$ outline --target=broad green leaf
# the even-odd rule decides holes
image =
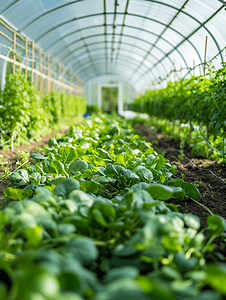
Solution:
[[[125,266],[123,267],[110,269],[108,273],[106,274],[105,278],[105,282],[109,283],[113,281],[118,279],[129,278],[134,278],[138,276],[139,275],[139,271],[137,268],[130,266]]]
[[[116,156],[116,160],[117,162],[125,167],[126,167],[127,163],[127,154],[119,154]]]
[[[152,184],[147,190],[152,197],[154,199],[161,200],[165,201],[170,199],[172,197],[173,193],[173,189],[171,187],[159,184]]]
[[[30,155],[30,158],[32,158],[36,160],[43,160],[48,159],[42,155],[38,153],[34,153]]]
[[[200,220],[197,216],[190,214],[183,214],[182,216],[185,223],[188,227],[195,229],[199,229],[200,227]]]
[[[73,252],[73,256],[84,265],[90,264],[91,263],[97,259],[98,255],[98,251],[94,243],[90,238],[84,237],[78,237],[74,239],[67,244],[67,249],[72,252]]]
[[[179,271],[178,273],[178,271],[174,269],[169,266],[163,266],[161,270],[161,275],[165,278],[170,280],[174,280],[181,279],[181,275]]]
[[[92,168],[88,168],[88,170],[83,173],[80,177],[84,179],[84,178],[88,178],[90,176],[94,173],[98,172],[98,168],[96,167],[90,167]]]
[[[60,235],[64,235],[72,233],[76,231],[76,227],[72,224],[59,224],[58,227],[58,231]]]
[[[209,215],[207,219],[207,225],[213,230],[214,234],[219,234],[225,231],[226,230],[225,226],[226,222],[225,222],[219,217],[215,215]]]
[[[99,188],[99,184],[94,181],[88,180],[84,181],[81,181],[80,183],[80,187],[82,191],[86,192],[97,193]]]
[[[196,186],[190,183],[180,181],[182,182],[181,185],[181,186],[187,195],[188,195],[192,198],[196,200],[199,200],[200,196],[200,193]]]
[[[59,174],[63,174],[64,172],[64,166],[61,162],[57,161],[51,161],[49,165],[49,170],[53,173]]]
[[[197,265],[198,261],[199,260],[195,257],[191,257],[188,259],[186,258],[184,253],[180,252],[176,252],[178,253],[175,253],[173,261],[175,261],[174,262],[182,272],[190,271],[191,270]]]
[[[226,295],[226,285],[224,284],[222,284],[226,282],[226,269],[225,265],[217,265],[209,264],[211,265],[207,265],[207,266],[205,269],[206,275],[207,273],[206,283],[220,293],[224,295]]]
[[[28,227],[23,230],[23,232],[27,240],[26,243],[26,248],[35,248],[39,245],[42,238],[42,232],[43,230],[41,226],[36,226],[34,227]]]
[[[31,184],[39,185],[41,182],[41,174],[37,172],[35,172],[31,174],[30,173],[29,178],[31,182]]]
[[[33,228],[37,226],[37,223],[34,216],[30,213],[25,212],[15,216],[13,219],[12,223],[14,224],[15,228],[19,228],[23,229],[28,228]]]
[[[73,190],[68,196],[68,198],[73,200],[77,203],[88,206],[91,206],[93,203],[93,198],[91,196],[80,190]]]
[[[10,176],[9,180],[12,184],[13,185],[19,186],[22,185],[28,184],[29,182],[28,172],[26,170],[22,169],[19,170],[15,172]]]
[[[49,141],[49,146],[52,147],[58,146],[58,144],[55,138],[51,137]]]
[[[143,181],[151,182],[153,179],[153,175],[151,171],[145,167],[143,166],[137,166],[134,171],[135,171],[135,173],[139,175],[140,179]]]
[[[156,167],[155,165],[155,170],[160,171],[164,165],[165,163],[165,159],[162,155],[158,155],[155,159]]]
[[[67,199],[68,198],[70,193],[74,190],[78,190],[80,189],[80,185],[78,181],[72,178],[68,178],[64,180],[54,188],[53,193],[57,196],[59,196],[63,198],[63,199]]]
[[[8,187],[4,189],[4,194],[5,196],[14,200],[20,200],[24,199],[29,198],[33,195],[33,191],[30,189],[21,189]]]
[[[74,148],[70,147],[60,147],[59,150],[59,154],[61,155],[62,159],[62,163],[65,164],[69,164],[77,159],[78,156],[76,150]]]
[[[83,173],[87,171],[88,169],[88,163],[86,161],[82,160],[79,160],[72,162],[69,167],[70,172],[73,174],[77,172]]]

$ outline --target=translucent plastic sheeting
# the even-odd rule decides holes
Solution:
[[[178,70],[172,80],[176,79],[185,74],[188,68],[193,68],[194,63],[203,65],[196,69],[196,75],[203,71],[203,66],[205,59],[209,60],[226,46],[226,39],[225,22],[226,18],[225,1],[221,0],[176,0],[172,1],[162,0],[68,0],[61,1],[54,0],[0,0],[0,14],[20,32],[26,35],[51,56],[80,76],[84,82],[101,75],[116,75],[130,82],[138,91],[146,88],[159,77],[163,78],[173,69]],[[217,68],[221,66],[220,63],[226,59],[223,51],[213,62]],[[4,43],[4,39],[0,34],[0,43]],[[205,49],[206,36],[208,39],[207,49]],[[203,56],[206,51],[207,57]]]

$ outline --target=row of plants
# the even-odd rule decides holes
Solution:
[[[178,127],[181,132],[181,125],[185,124],[189,126],[189,130],[191,133],[195,129],[197,132],[193,135],[197,137],[197,144],[201,139],[207,141],[203,144],[206,146],[206,142],[213,146],[225,154],[223,139],[226,137],[226,126],[225,122],[226,114],[226,69],[225,67],[226,63],[222,63],[222,68],[215,70],[213,66],[209,65],[207,75],[193,76],[189,79],[180,79],[179,81],[169,82],[165,88],[158,90],[150,90],[136,99],[133,105],[133,110],[141,113],[146,112],[150,116],[162,120],[167,120],[170,124],[172,128]]]
[[[25,75],[18,73],[9,75],[8,74],[5,87],[0,99],[0,145],[7,141],[13,136],[15,139],[19,138],[22,143],[56,124],[64,118],[69,118],[84,114],[86,109],[85,104],[85,99],[83,98],[72,95],[68,95],[64,93],[57,93],[52,91],[48,94],[41,96],[39,92],[35,88],[33,84],[26,80]]]
[[[16,188],[9,187],[4,190],[5,197],[13,200],[0,213],[0,268],[1,272],[0,291],[0,299],[9,300],[49,300],[53,299],[76,300],[88,299],[99,300],[157,300],[161,299],[172,300],[221,300],[226,293],[226,288],[222,284],[226,279],[226,269],[224,264],[206,263],[206,259],[214,250],[214,239],[219,238],[225,241],[226,222],[220,216],[210,215],[207,220],[207,227],[201,230],[199,220],[195,215],[179,213],[177,206],[169,203],[171,198],[199,200],[199,192],[195,186],[176,177],[176,166],[170,164],[163,156],[156,153],[150,144],[134,130],[129,122],[117,116],[98,115],[89,118],[78,126],[70,127],[69,134],[58,139],[51,138],[44,154],[36,153],[30,154],[30,165],[13,173],[10,177],[10,181]]]

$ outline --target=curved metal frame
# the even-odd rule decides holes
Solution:
[[[102,13],[98,13],[100,14],[96,14],[88,15],[77,18],[72,19],[62,23],[48,30],[36,39],[35,42],[37,42],[42,38],[49,33],[54,30],[71,22],[76,21],[82,19],[98,16],[103,15]],[[164,23],[151,18],[145,17],[147,16],[142,16],[134,14],[127,14],[128,16],[132,16],[144,19],[155,22],[164,26],[166,26],[168,25]],[[192,46],[196,52],[201,62],[202,62],[201,56],[200,55],[197,49],[194,45],[189,39],[188,41]],[[177,30],[172,28],[169,25],[168,28],[169,28],[181,36],[182,38],[187,39],[187,38],[178,31]],[[106,15],[111,15],[115,13],[113,13],[106,13]],[[122,13],[118,13],[118,15],[125,15]]]
[[[81,79],[82,78],[84,77],[84,72],[88,71],[89,73],[90,71],[90,67],[88,66],[84,68],[80,71],[81,76],[80,74]],[[128,69],[133,70],[133,68],[132,68],[127,64],[124,65],[125,64],[123,64],[125,68]],[[109,74],[107,75],[112,75],[110,74]],[[104,72],[103,74],[105,74]]]
[[[134,66],[134,61],[131,57],[129,62],[128,58],[130,58],[125,55],[122,55],[122,59],[120,59],[120,61],[122,60],[122,62],[127,62],[130,66],[130,64]],[[83,63],[85,62],[83,62],[82,66],[77,66],[79,67],[77,69],[75,65],[76,64],[72,65],[72,69],[74,69],[77,71],[75,72],[79,74],[80,70],[84,67],[83,66],[85,66],[89,63],[87,62]],[[96,64],[100,65],[99,61],[100,62],[103,62],[103,65],[105,65],[105,59],[101,58],[97,59],[95,59],[95,62],[99,62]],[[144,66],[145,69],[148,69],[148,67]],[[98,48],[97,52],[99,50]]]
[[[38,16],[31,21],[22,28],[21,27],[21,31],[22,31],[28,26],[43,16],[48,14],[54,11],[62,8],[69,5],[83,1],[86,1],[84,0],[77,0],[73,1],[70,1],[70,2],[54,8],[47,11]],[[214,41],[216,45],[218,50],[220,51],[220,48],[217,42],[211,32],[197,19],[191,15],[183,11],[181,11],[181,12],[194,20],[202,26],[210,35]],[[172,5],[160,2],[160,1],[155,0],[151,0],[151,2],[166,6],[176,10],[178,11],[180,10],[176,7]],[[105,12],[105,14],[103,13],[97,15],[106,15],[110,14]],[[150,2],[150,0],[143,0],[141,1],[146,1]],[[127,15],[135,15],[133,14],[129,14],[127,11]],[[53,28],[50,31],[54,30],[57,27]],[[143,18],[147,18],[148,17],[140,16]],[[124,13],[116,13],[119,14],[123,14],[124,16]],[[74,20],[77,20],[81,18],[78,18]],[[169,25],[168,28],[170,28],[172,29]],[[47,31],[45,34],[46,34],[49,32]],[[223,61],[223,57],[221,57],[222,59]],[[167,24],[162,24],[165,25]],[[139,16],[138,14],[137,16]],[[58,24],[57,26],[59,26]]]
[[[75,52],[75,51],[80,49],[83,47],[79,47],[81,48],[76,49],[66,56],[61,60],[62,64],[64,60],[69,58],[69,56]],[[86,39],[92,38],[98,36],[104,36],[104,34],[99,34],[101,35],[95,35],[86,37]],[[149,45],[151,45],[151,43],[147,42],[148,41],[142,39],[138,39],[138,40],[148,44]],[[162,53],[163,53],[164,56],[166,53],[158,47],[155,48],[157,49]],[[74,44],[75,44],[81,40],[77,40],[79,41],[73,42],[72,43],[67,45],[68,47]],[[125,35],[123,36],[128,37],[134,39],[134,37],[129,35]],[[62,50],[55,55],[58,56],[62,51]],[[171,59],[169,57],[168,59],[173,63]],[[104,42],[100,42],[98,43],[102,43]],[[152,53],[151,56],[153,56]],[[118,35],[120,34],[115,34]],[[134,46],[135,48],[135,45]]]
[[[176,30],[170,26],[161,22],[148,17],[126,12],[127,13],[116,12],[116,8],[113,13],[106,13],[106,5],[103,13],[94,14],[86,16],[82,16],[78,18],[74,18],[58,25],[46,31],[40,36],[35,40],[38,41],[50,32],[64,25],[77,20],[97,16],[104,15],[105,19],[105,23],[98,26],[105,26],[105,37],[106,35],[106,26],[108,26],[106,23],[106,16],[114,14],[115,18],[117,14],[126,16],[125,15],[137,17],[144,19],[150,20],[157,23],[161,24],[167,28],[169,28],[184,38],[182,41],[167,53],[163,52],[165,55],[159,61],[146,71],[139,77],[139,81],[147,72],[149,72],[159,64],[162,65],[162,61],[170,55],[173,51],[177,51],[180,54],[178,50],[179,46],[186,41],[193,47],[199,58],[201,63],[203,61],[197,49],[193,43],[188,39],[196,32],[202,27],[207,31],[213,40],[218,50],[220,51],[219,45],[215,38],[209,29],[205,26],[208,21],[222,9],[226,4],[226,2],[222,0],[218,0],[223,4],[212,16],[202,23],[197,19],[188,13],[172,5],[168,4],[155,0],[140,0],[142,1],[146,1],[160,4],[171,8],[186,15],[196,21],[200,26],[193,31],[190,35],[186,37]],[[19,30],[21,31],[23,30],[34,22],[39,19],[45,15],[49,14],[54,11],[58,10],[69,5],[76,4],[76,3],[86,1],[84,0],[75,0],[70,2],[69,2],[50,9],[42,13],[24,26]],[[4,9],[3,9],[1,13],[5,12],[7,10],[15,4],[21,0],[15,0]],[[90,54],[88,47],[90,45],[85,43],[86,37],[80,40],[84,40],[84,48],[86,48],[87,53]],[[223,62],[223,56],[221,52],[220,57]],[[114,31],[112,35],[114,39],[115,34],[116,35]],[[181,55],[184,62],[185,60],[182,54]],[[142,30],[141,28],[137,28],[138,30]],[[86,29],[84,27],[81,31]],[[151,53],[145,52],[149,55]],[[128,35],[122,35],[126,37]],[[92,59],[89,61],[92,63]],[[94,70],[96,69],[94,64]],[[122,27],[126,25],[123,24]],[[158,49],[155,45],[154,47]],[[76,43],[77,41],[73,42]]]
[[[130,52],[130,51],[125,49],[122,49],[122,51],[127,52],[131,53]],[[167,71],[165,67],[164,68],[164,64],[162,65],[161,65],[166,72],[167,74]],[[156,60],[157,61],[159,60],[153,55],[152,55]],[[139,54],[133,53],[136,55],[140,57],[142,56],[137,55]],[[125,56],[128,58],[132,59],[132,58]],[[74,65],[75,64],[72,64],[72,68]],[[95,43],[93,44],[97,44],[99,43]],[[94,51],[97,49],[92,50]],[[68,65],[66,64],[65,64],[66,66]],[[133,44],[128,44],[131,45]],[[110,49],[109,47],[108,50]],[[76,59],[78,58],[77,56]],[[99,48],[98,50],[100,50]]]
[[[57,43],[61,41],[65,38],[84,30],[87,30],[93,28],[103,27],[103,25],[97,25],[95,26],[91,26],[81,29],[74,31],[68,34],[55,42],[50,46],[48,48],[44,49],[44,51],[48,51],[51,47],[55,46]],[[146,33],[151,34],[155,36],[157,36],[159,35],[155,33],[138,27],[126,25],[124,27],[130,28],[132,29],[139,30]],[[186,61],[184,57],[178,49],[176,49],[176,50],[182,59],[187,68],[188,68],[187,62]],[[162,37],[160,38],[171,46],[174,47],[174,45],[164,38]],[[75,52],[70,52],[67,56],[67,57],[74,53]],[[94,43],[90,43],[89,46],[94,44]],[[105,26],[113,26],[109,24]],[[75,50],[80,50],[81,47],[77,49]],[[121,23],[120,25],[116,25],[122,27]],[[101,42],[97,42],[95,43],[100,43]],[[147,52],[146,50],[143,51]],[[127,43],[122,43],[125,44]],[[54,54],[53,55],[54,57]]]

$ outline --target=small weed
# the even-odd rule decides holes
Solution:
[[[206,212],[202,212],[202,213],[204,216],[208,216],[210,214]]]
[[[185,174],[183,173],[181,173],[181,177],[183,181],[184,180]]]
[[[204,191],[202,196],[205,197],[205,196],[207,192],[205,191]]]
[[[200,178],[200,181],[202,181],[202,178]]]
[[[222,171],[222,169],[221,169],[217,172],[221,173]]]
[[[212,199],[214,198],[214,195],[211,195]]]

